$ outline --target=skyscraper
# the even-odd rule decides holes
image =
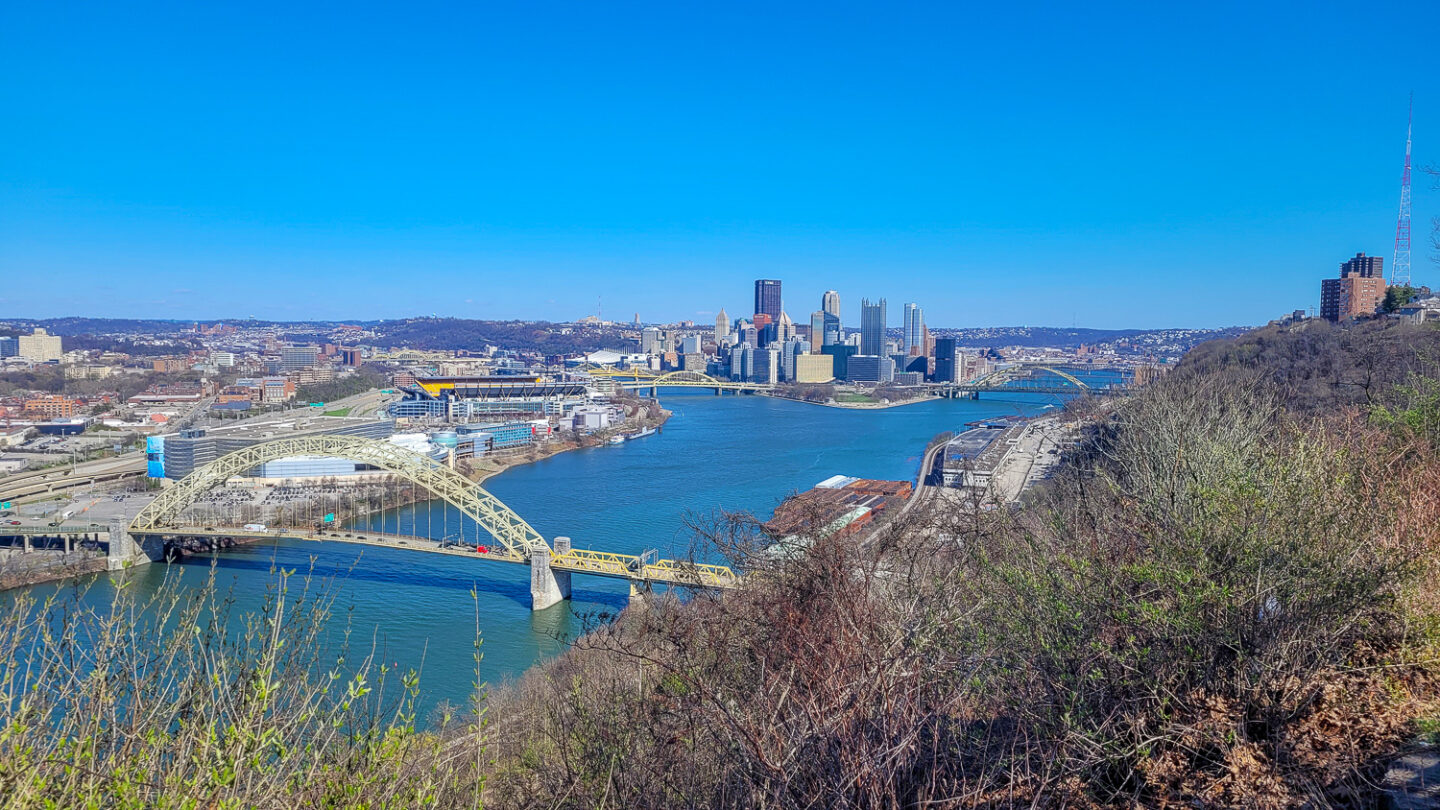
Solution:
[[[782,311],[776,323],[776,333],[775,338],[778,343],[783,343],[796,337],[796,329],[794,323],[787,313]]]
[[[840,298],[838,292],[833,290],[828,290],[822,296],[822,311],[826,313],[834,316],[838,319],[841,315],[840,304]]]
[[[956,338],[940,338],[935,341],[935,362],[934,381],[939,382],[958,382],[961,378],[962,369],[958,368],[958,347]]]
[[[773,321],[778,319],[781,313],[781,280],[759,279],[755,281],[754,314],[766,314]]]
[[[730,334],[730,320],[723,307],[715,319],[715,330],[714,335],[717,346],[722,345],[725,339]]]
[[[923,311],[916,303],[905,303],[904,308],[904,323],[902,341],[902,353],[907,356],[922,354],[924,350],[923,331]]]
[[[868,299],[862,299],[861,306],[861,313],[860,354],[877,356],[885,354],[886,304],[886,299],[882,298],[875,304],[871,304]]]

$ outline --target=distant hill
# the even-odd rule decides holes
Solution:
[[[966,346],[985,348],[1009,346],[1046,347],[1073,349],[1082,345],[1103,346],[1120,343],[1170,353],[1183,353],[1198,344],[1212,339],[1234,337],[1247,332],[1251,327],[1230,327],[1210,329],[1118,329],[1114,330],[1081,328],[1033,327],[932,328],[931,335],[935,337],[954,337]]]
[[[335,339],[332,332],[342,324],[359,326],[368,333],[360,342],[379,346],[478,351],[492,345],[503,349],[559,354],[606,349],[630,349],[634,340],[623,335],[631,326],[510,320],[500,321],[430,317],[377,321],[309,321],[287,322],[240,319],[180,320],[70,317],[50,319],[0,319],[0,333],[26,331],[37,326],[64,337],[99,336],[172,336],[189,334],[194,325],[230,324],[244,328],[275,328],[286,338],[298,341],[323,342]],[[1206,340],[1236,336],[1248,330],[1244,327],[1209,329],[1102,329],[1016,326],[961,328],[931,327],[934,337],[956,337],[964,346],[982,348],[1013,346],[1073,349],[1083,345],[1105,348],[1117,347],[1160,354],[1182,354]]]

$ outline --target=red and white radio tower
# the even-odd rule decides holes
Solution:
[[[1407,125],[1407,136],[1399,212],[1390,282],[1391,286],[1409,286],[1411,279],[1411,138],[1413,124],[1413,94],[1411,95],[1409,123]]]

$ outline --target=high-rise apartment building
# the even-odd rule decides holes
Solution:
[[[1384,301],[1386,286],[1383,274],[1383,257],[1366,256],[1363,252],[1341,264],[1339,278],[1322,280],[1320,315],[1324,318],[1336,322],[1373,315]]]
[[[1350,275],[1355,275],[1365,278],[1383,278],[1383,258],[1378,256],[1368,256],[1361,251],[1354,257],[1341,264],[1340,277],[1344,278]]]
[[[36,328],[31,335],[22,335],[17,338],[17,355],[34,363],[41,363],[60,360],[63,353],[61,337],[48,335],[47,331],[42,328]]]
[[[902,342],[902,353],[908,356],[916,356],[924,353],[924,335],[923,312],[920,306],[914,303],[905,303],[904,308],[904,320]]]
[[[886,300],[883,298],[873,305],[868,299],[862,299],[861,312],[860,355],[880,356],[885,354],[886,304]]]
[[[755,315],[766,314],[772,322],[778,320],[782,310],[781,293],[781,280],[759,279],[755,281],[754,310]]]
[[[714,335],[717,346],[724,344],[725,340],[730,335],[730,320],[723,306],[716,318]]]

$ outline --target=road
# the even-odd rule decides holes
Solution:
[[[927,450],[922,460],[919,476],[915,488],[910,497],[895,517],[895,521],[903,521],[907,515],[921,503],[929,499],[934,490],[941,489],[942,485],[931,486],[927,484],[935,461],[945,448],[947,442],[937,442]]]
[[[146,466],[145,454],[136,452],[116,457],[77,464],[73,469],[68,466],[52,468],[7,477],[0,480],[0,502],[13,501],[18,499],[68,490],[97,483],[111,482],[143,474]]]
[[[1061,446],[1069,437],[1069,429],[1056,417],[1045,417],[1031,422],[1020,436],[1017,445],[1006,455],[997,468],[992,478],[990,497],[994,502],[1005,503],[1016,501],[1026,488],[1045,477],[1049,470],[1059,462]]]

